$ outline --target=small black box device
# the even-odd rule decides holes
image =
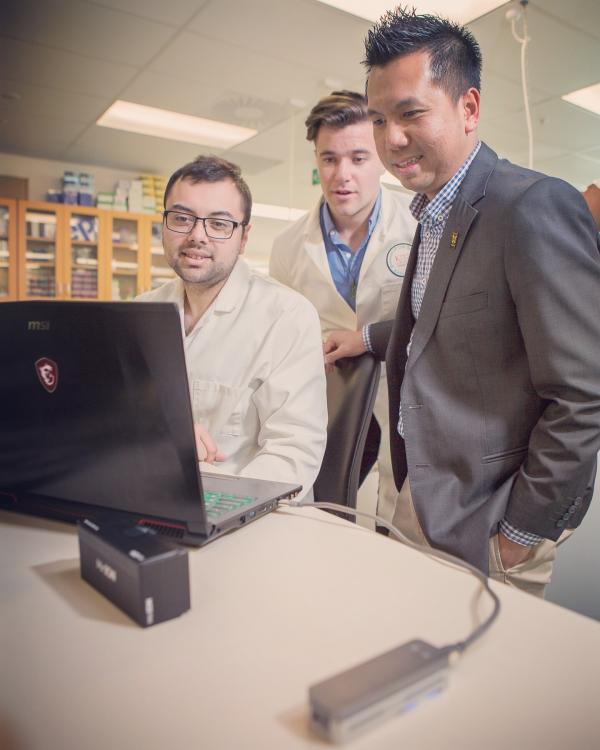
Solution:
[[[86,519],[78,523],[81,575],[84,579],[126,613],[140,625],[146,627],[177,617],[190,608],[188,555],[186,550],[168,543],[148,527]]]

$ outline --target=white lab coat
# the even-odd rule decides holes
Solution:
[[[270,274],[274,278],[299,292],[312,302],[319,314],[323,338],[335,329],[358,330],[366,324],[390,319],[394,316],[403,280],[406,263],[417,224],[409,211],[410,197],[382,186],[381,212],[365,253],[358,281],[355,313],[336,289],[330,270],[320,224],[321,201],[306,215],[289,227],[275,239],[270,258]],[[389,451],[387,386],[383,367],[374,412],[381,428],[382,436],[378,460],[380,477],[378,512],[391,521],[397,495],[392,475]]]
[[[180,278],[169,282],[158,289],[139,296],[138,301],[171,301],[177,305],[180,313],[194,420],[202,424],[212,435],[227,459],[217,466],[227,473],[273,480],[302,483],[305,494],[310,490],[320,467],[325,447],[327,418],[326,389],[318,315],[313,306],[301,296],[272,280],[253,273],[243,259],[238,259],[233,271],[213,303],[188,335],[184,330],[184,287]]]

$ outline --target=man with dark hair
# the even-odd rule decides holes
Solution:
[[[237,166],[220,158],[202,156],[176,171],[168,182],[164,197],[163,245],[167,261],[179,278],[137,298],[141,301],[166,301],[175,303],[179,309],[200,459],[221,461],[220,467],[229,474],[301,483],[308,493],[318,472],[324,452],[327,421],[325,383],[319,322],[316,311],[302,296],[252,272],[241,258],[250,231],[251,194]]]
[[[376,152],[371,125],[368,120],[366,100],[362,94],[349,91],[335,91],[315,104],[306,121],[306,139],[313,142],[323,195],[312,211],[282,233],[274,242],[270,262],[270,272],[273,277],[307,297],[316,307],[320,317],[323,336],[338,328],[355,331],[367,323],[390,318],[396,307],[415,224],[408,211],[408,198],[401,193],[380,186],[380,178],[384,171]],[[387,390],[382,376],[361,468],[361,483],[377,459],[379,474],[378,509],[382,516],[392,519],[396,495],[391,466],[388,433]]]
[[[541,596],[549,580],[557,546],[582,521],[592,496],[600,438],[600,318],[600,261],[594,224],[580,193],[568,184],[504,161],[478,139],[480,56],[478,44],[467,30],[437,17],[420,15],[401,9],[387,13],[366,37],[368,106],[378,152],[384,164],[408,188],[417,193],[410,206],[418,224],[395,320],[370,326],[360,334],[333,333],[326,362],[370,349],[386,360],[390,403],[393,468],[399,497],[394,521],[411,537],[464,558],[497,579]]]

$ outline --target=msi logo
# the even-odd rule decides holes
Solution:
[[[46,331],[50,330],[50,321],[46,320],[34,320],[28,321],[28,325],[27,327],[29,331]]]
[[[56,390],[58,382],[58,366],[54,361],[45,357],[38,359],[35,363],[35,368],[40,382],[47,392],[52,393]]]
[[[96,558],[95,562],[95,566],[98,571],[113,583],[117,581],[117,573],[115,569],[107,563],[103,561],[99,558]]]

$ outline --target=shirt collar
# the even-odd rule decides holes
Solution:
[[[194,329],[202,327],[214,312],[230,312],[235,309],[244,297],[244,294],[250,279],[251,273],[250,266],[239,256],[228,278],[215,299],[199,320]],[[178,277],[174,290],[174,300],[178,305],[183,327],[184,323],[184,302],[185,288],[182,280]]]
[[[424,193],[417,193],[411,202],[410,206],[410,210],[414,218],[421,223],[426,222],[432,222],[443,219],[452,205],[469,168],[480,148],[482,142],[478,141],[476,145],[469,155],[452,177],[434,197],[431,202]]]
[[[321,209],[321,218],[324,234],[329,237],[336,244],[344,244],[340,239],[327,203],[324,199]],[[381,190],[379,190],[378,195],[372,210],[369,216],[367,233],[366,238],[370,237],[379,218],[381,207]]]

